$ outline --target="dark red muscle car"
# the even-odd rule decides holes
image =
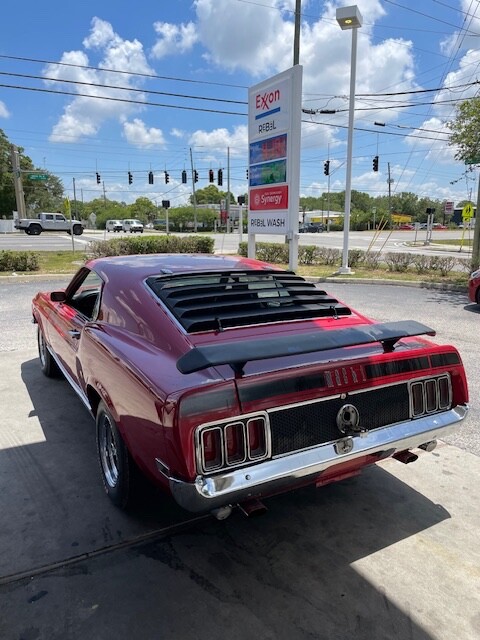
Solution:
[[[322,485],[357,474],[364,467],[392,455],[405,463],[417,458],[412,448],[434,449],[436,439],[455,429],[468,413],[468,389],[462,362],[455,347],[435,344],[424,337],[435,332],[416,320],[376,324],[301,277],[258,261],[238,257],[179,254],[124,256],[92,260],[82,267],[65,290],[38,294],[33,301],[33,317],[38,326],[38,344],[42,371],[49,377],[61,371],[96,419],[98,452],[106,493],[121,508],[131,504],[138,471],[172,494],[179,505],[193,512],[210,512],[224,518],[237,503],[250,510],[263,497],[308,484]]]

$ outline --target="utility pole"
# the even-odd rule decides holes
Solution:
[[[11,159],[13,175],[17,211],[19,218],[26,218],[26,211],[20,166],[19,155],[17,147],[13,145],[11,147]]]
[[[190,146],[191,173],[192,179],[193,202],[194,212],[194,232],[197,232],[197,214],[196,203],[195,182],[194,176],[193,159],[192,150]]]
[[[227,232],[229,228],[232,233],[234,227],[233,223],[230,219],[230,151],[228,146],[227,148],[227,195],[226,202],[227,224]]]
[[[295,11],[294,41],[293,62],[294,66],[299,64],[300,37],[301,23],[301,0],[296,0]]]
[[[392,226],[392,221],[391,200],[391,185],[394,181],[395,180],[391,178],[390,169],[390,164],[388,161],[388,181],[387,179],[388,185],[388,206],[389,222],[391,228]]]

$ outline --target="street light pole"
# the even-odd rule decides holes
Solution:
[[[346,172],[345,203],[344,230],[342,265],[337,272],[340,274],[351,274],[352,272],[348,264],[349,232],[350,227],[351,195],[352,160],[353,142],[354,120],[355,94],[356,68],[357,46],[357,29],[362,26],[362,17],[356,5],[353,6],[343,7],[336,9],[336,18],[338,23],[342,30],[352,30],[352,35],[349,106]]]

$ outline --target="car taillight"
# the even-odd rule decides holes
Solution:
[[[224,468],[241,465],[250,461],[255,462],[267,458],[270,454],[270,436],[268,418],[266,414],[258,416],[242,417],[235,421],[200,427],[197,431],[196,439],[197,447],[197,460],[200,471],[205,472],[215,471]]]
[[[230,465],[239,463],[244,461],[246,456],[245,436],[243,423],[236,423],[230,424],[225,427],[225,429],[226,462]]]
[[[211,471],[223,467],[223,457],[222,434],[220,427],[202,431],[201,441],[203,456],[203,465],[206,471]]]
[[[442,410],[450,408],[452,401],[452,392],[450,376],[447,374],[438,377],[415,381],[410,383],[410,394],[411,416],[416,417]]]
[[[265,423],[264,418],[252,418],[247,421],[247,428],[248,446],[251,459],[256,459],[265,457],[267,450],[267,445]]]

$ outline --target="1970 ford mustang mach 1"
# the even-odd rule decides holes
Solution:
[[[132,503],[138,471],[166,490],[184,509],[226,517],[236,504],[251,512],[262,498],[308,484],[324,485],[359,473],[362,468],[390,456],[407,463],[417,458],[414,448],[432,451],[438,438],[452,432],[467,415],[468,388],[460,356],[453,346],[434,344],[424,336],[436,333],[432,329],[415,321],[375,323],[292,272],[280,270],[262,262],[238,257],[180,254],[124,256],[91,260],[82,267],[65,290],[37,294],[33,301],[33,317],[38,326],[38,343],[41,367],[47,377],[62,372],[96,420],[98,454],[106,493],[116,505],[125,508]]]

